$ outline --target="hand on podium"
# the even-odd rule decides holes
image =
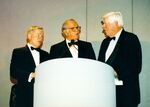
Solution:
[[[33,72],[29,75],[28,82],[31,82],[32,79],[35,78],[36,74],[37,73]]]
[[[123,85],[123,81],[118,79],[118,75],[116,71],[114,71],[115,83],[115,85]]]
[[[35,72],[32,72],[31,75],[32,78],[35,78],[36,74]]]

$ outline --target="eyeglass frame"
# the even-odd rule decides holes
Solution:
[[[77,26],[77,27],[65,28],[61,28],[64,30],[69,29],[73,30],[76,29],[80,30],[81,28],[81,26]]]

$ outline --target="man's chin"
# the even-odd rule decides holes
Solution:
[[[43,44],[44,43],[39,43],[39,46],[38,44],[37,48],[41,48]]]

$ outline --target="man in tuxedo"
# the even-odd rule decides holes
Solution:
[[[135,34],[125,31],[123,27],[123,21],[122,16],[120,12],[110,12],[103,16],[101,21],[103,32],[106,38],[102,41],[101,48],[100,48],[98,60],[106,63],[113,67],[116,73],[119,80],[120,80],[120,84],[116,85],[116,103],[117,107],[137,107],[140,102],[140,97],[139,78],[139,73],[141,72],[142,64],[142,57],[141,46],[138,38]]]
[[[16,85],[13,85],[11,94],[10,99],[10,107],[33,107],[33,95],[34,85],[35,71],[35,67],[39,65],[40,63],[49,59],[49,54],[45,51],[40,49],[42,46],[44,38],[44,31],[42,27],[38,26],[30,26],[27,32],[27,43],[25,47],[18,48],[14,49],[12,53],[12,57],[10,67],[10,72],[11,82]]]
[[[50,56],[52,59],[59,58],[73,57],[74,58],[81,58],[96,59],[95,56],[94,49],[93,51],[92,44],[89,42],[79,40],[80,32],[81,32],[81,28],[78,24],[74,19],[69,19],[65,21],[62,26],[62,36],[63,36],[65,40],[52,46],[51,47],[50,52]]]

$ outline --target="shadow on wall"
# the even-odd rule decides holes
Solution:
[[[94,50],[95,51],[96,59],[98,59],[98,57],[100,46],[102,41],[93,41],[91,42]]]
[[[150,42],[146,41],[141,41],[142,51],[142,70],[140,74],[140,81],[141,97],[141,105],[140,103],[139,107],[150,107],[150,90],[149,92],[150,87],[149,83],[150,73],[150,63],[149,65],[150,61]]]
[[[0,100],[1,98],[0,103],[0,107],[8,107],[10,92],[11,85],[12,85],[9,78],[9,73],[10,59],[11,54],[8,50],[10,49],[6,48],[5,50],[3,49],[1,50],[0,57],[0,84],[1,86],[0,91],[1,95],[0,93]]]

